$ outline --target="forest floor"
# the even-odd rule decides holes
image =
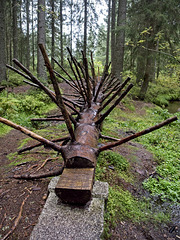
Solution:
[[[38,180],[17,180],[12,178],[14,174],[18,174],[28,172],[34,172],[39,173],[54,170],[60,167],[63,162],[60,156],[58,161],[56,154],[48,149],[38,148],[20,155],[20,158],[16,153],[18,148],[27,137],[20,132],[12,129],[8,134],[0,138],[0,221],[0,239],[19,240],[25,240],[29,239],[32,230],[35,225],[42,210],[48,195],[47,187],[50,181],[50,178]],[[177,222],[161,223],[145,222],[147,223],[133,223],[129,220],[125,221],[119,221],[118,224],[110,229],[111,235],[110,239],[115,240],[164,240],[176,240],[180,239],[179,226]],[[156,163],[151,153],[146,150],[141,144],[133,142],[129,142],[120,147],[115,148],[118,152],[131,162],[131,173],[136,179],[136,184],[127,183],[121,178],[118,179],[118,185],[127,190],[137,197],[148,194],[142,189],[142,182],[155,172]],[[152,108],[151,104],[136,101],[135,104],[137,114],[144,114],[146,113],[142,110],[145,104]],[[15,89],[14,92],[25,91],[26,88],[21,87]],[[15,228],[13,232],[6,238],[4,238],[8,232],[13,230]],[[33,140],[30,140],[27,145],[35,143],[37,142]],[[48,159],[46,166],[42,166],[43,162]],[[56,137],[62,137],[57,135],[59,133],[55,133]],[[118,137],[122,136],[121,130]],[[53,130],[53,124],[49,127]]]

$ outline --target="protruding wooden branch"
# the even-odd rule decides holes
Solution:
[[[116,85],[117,81],[118,81],[120,80],[115,77],[112,77],[107,80],[109,81],[106,81],[106,85],[103,90],[103,92],[102,90],[103,94],[110,89],[111,89],[112,85],[113,87],[115,83]]]
[[[78,87],[80,91],[80,93],[83,98],[85,103],[86,103],[86,98],[83,92],[83,90],[79,82],[76,72],[75,72],[71,62],[69,58],[68,57],[68,61],[71,69],[75,77],[76,81],[78,85]]]
[[[54,103],[56,103],[57,106],[58,104],[55,97],[54,93],[50,90],[35,77],[31,72],[20,63],[17,59],[13,59],[13,62],[27,74],[30,78],[32,82],[36,84],[51,98]]]
[[[72,141],[75,141],[74,131],[72,127],[70,119],[69,114],[67,111],[63,101],[62,97],[57,81],[52,68],[47,54],[43,44],[39,44],[39,47],[44,58],[45,64],[49,72],[50,76],[54,89],[56,95],[56,99],[58,103],[62,113],[65,120],[66,125],[72,139]]]
[[[61,152],[61,146],[57,145],[51,141],[50,141],[35,133],[21,126],[14,123],[13,122],[1,117],[0,118],[0,122],[1,122],[11,127],[20,131],[26,135],[27,135],[32,138],[51,148],[56,151]]]
[[[86,77],[85,78],[87,90],[87,98],[88,106],[90,109],[91,105],[92,96],[91,91],[91,87],[89,79],[88,65],[87,58],[84,58],[84,62]]]
[[[78,86],[74,80],[70,75],[59,63],[56,59],[52,58],[55,63],[60,67],[69,78],[73,83],[76,87],[78,90]],[[59,73],[59,75],[60,75],[60,74]]]
[[[119,85],[119,81],[113,88],[111,88],[109,92],[105,95],[104,95],[102,100],[101,103],[103,103],[103,101],[107,98],[116,90]]]
[[[79,87],[74,86],[71,82],[58,73],[57,71],[53,70],[54,72],[57,76],[58,77],[65,81],[65,82],[77,92],[80,92],[78,88]]]
[[[7,64],[6,63],[6,67],[17,73],[27,79],[31,81],[31,78],[27,75],[23,73],[17,69]],[[35,87],[39,88],[39,86],[38,85],[25,80],[22,81],[26,83],[27,83],[27,84],[32,86]]]
[[[98,113],[103,110],[106,106],[114,100],[116,96],[120,94],[121,91],[126,85],[130,80],[129,76],[119,87],[119,89],[111,96],[113,97],[110,97],[106,103],[104,105],[99,108]]]
[[[39,147],[43,145],[43,143],[40,143],[36,144],[22,148],[17,151],[18,154],[20,154],[26,151],[29,151],[37,147]],[[50,141],[54,142],[61,142],[70,140],[70,137],[61,137],[63,138],[53,139]]]
[[[23,73],[17,69],[7,64],[6,63],[6,67],[17,73],[25,78],[26,78],[26,79],[31,81],[31,78],[27,75]]]
[[[91,65],[92,77],[94,81],[94,89],[96,86],[96,76],[94,67],[93,54],[91,51]]]
[[[83,106],[79,104],[72,100],[65,97],[62,97],[64,101],[66,101],[72,104],[77,107],[81,108]]]
[[[82,90],[83,90],[87,98],[88,96],[88,95],[85,87],[83,81],[79,70],[78,65],[75,60],[69,48],[67,48],[68,51],[70,55],[72,62],[73,62],[77,73],[80,81]],[[88,99],[87,100],[88,102]]]
[[[147,134],[164,126],[172,122],[177,120],[177,117],[175,116],[173,117],[168,119],[154,126],[139,132],[122,139],[116,142],[109,144],[108,144],[104,146],[99,148],[98,150],[99,154],[101,152],[109,149],[120,145],[129,141],[143,135]]]
[[[30,173],[19,175],[14,175],[13,178],[18,179],[31,180],[35,179],[39,179],[44,178],[57,176],[61,175],[64,169],[64,167],[61,168],[55,171],[50,171],[45,173],[37,174],[28,174]]]
[[[32,118],[31,121],[64,121],[64,118]]]
[[[130,84],[127,88],[120,96],[110,108],[99,118],[100,119],[96,121],[96,124],[99,124],[103,122],[103,121],[110,113],[119,103],[127,94],[131,89],[133,86],[133,84]]]
[[[103,75],[100,81],[98,86],[97,87],[96,94],[95,92],[94,102],[96,102],[98,96],[102,86],[103,86],[103,84],[107,76],[105,73],[104,77]]]

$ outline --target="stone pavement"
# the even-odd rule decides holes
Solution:
[[[49,191],[49,195],[42,212],[40,216],[37,224],[34,228],[30,236],[30,240],[97,240],[101,239],[101,234],[103,233],[104,223],[104,211],[105,203],[108,197],[108,183],[105,182],[95,181],[93,188],[92,200],[85,206],[74,206],[61,203],[56,195],[54,191],[56,185],[60,177],[54,177],[51,181],[48,187]]]

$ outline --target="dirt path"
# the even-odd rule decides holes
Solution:
[[[49,156],[49,150],[44,150],[44,152],[36,150],[31,154],[24,154],[24,159],[31,156],[32,160],[23,164],[16,165],[8,165],[17,159],[7,157],[11,153],[15,153],[22,139],[27,138],[23,134],[15,130],[11,130],[6,136],[0,138],[0,216],[0,239],[8,233],[12,228],[17,217],[20,212],[20,208],[23,201],[27,198],[27,199],[23,207],[22,216],[14,232],[6,239],[13,240],[25,240],[29,239],[30,234],[39,217],[48,194],[47,187],[50,180],[48,179],[44,179],[36,181],[32,181],[16,180],[10,177],[15,173],[22,173],[31,168],[31,170],[35,169],[43,163],[41,162]],[[120,147],[115,148],[118,152],[131,161],[131,171],[136,177],[136,183],[134,184],[127,183],[121,178],[118,179],[118,184],[126,190],[130,191],[134,196],[140,196],[145,193],[141,185],[143,180],[154,172],[156,164],[153,159],[152,154],[147,151],[143,146],[137,143],[130,142]],[[119,221],[119,222],[115,228],[111,230],[112,237],[109,239],[116,240],[135,240],[133,239],[142,240],[178,240],[178,231],[173,224],[165,225],[159,224],[156,229],[152,223],[134,224],[128,221],[124,222]],[[50,161],[41,171],[49,171],[58,166],[56,162]],[[136,107],[140,114],[145,114],[142,110],[143,104],[142,102],[137,102]],[[22,89],[16,89],[16,92],[23,91]],[[66,93],[68,92],[66,88]]]

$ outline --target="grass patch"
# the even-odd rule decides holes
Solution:
[[[55,104],[51,102],[51,100],[42,92],[38,90],[34,90],[27,93],[21,94],[8,93],[4,90],[0,95],[0,103],[1,101],[0,110],[0,116],[1,116],[15,122],[15,123],[31,129],[35,126],[31,123],[30,119],[42,116],[41,117],[45,116],[46,113],[56,108]],[[2,136],[8,133],[11,129],[11,128],[1,123],[0,124],[0,136]],[[39,123],[37,123],[36,126],[37,127]]]
[[[135,197],[128,191],[123,190],[118,184],[118,178],[123,179],[126,183],[129,182],[132,184],[135,176],[132,176],[130,172],[130,167],[128,161],[120,156],[118,158],[116,154],[111,151],[101,153],[98,159],[96,171],[96,179],[103,181],[107,181],[110,185],[110,189],[107,206],[107,211],[105,215],[105,239],[109,239],[109,228],[115,226],[117,222],[122,221],[140,222],[149,221],[155,223],[157,223],[169,221],[170,217],[169,213],[159,210],[157,212],[153,212],[150,199],[144,199],[146,198],[139,199]],[[166,201],[177,202],[180,197],[179,174],[180,170],[180,166],[179,162],[180,156],[179,142],[180,138],[180,123],[179,120],[162,128],[134,140],[144,145],[152,153],[158,164],[156,171],[159,177],[155,178],[152,177],[145,180],[142,186],[146,189],[153,195],[158,197],[162,201]],[[107,118],[103,125],[103,134],[119,138],[121,132],[131,131],[136,132],[141,131],[147,128],[163,121],[172,116],[168,111],[159,107],[157,107],[150,109],[146,109],[146,113],[144,116],[136,115],[136,111],[124,111],[120,109],[115,109]],[[114,166],[114,170],[109,170],[109,166]],[[180,113],[178,113],[178,117],[180,120]],[[115,159],[111,161],[111,157]]]

